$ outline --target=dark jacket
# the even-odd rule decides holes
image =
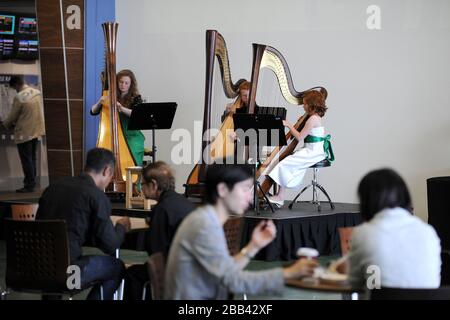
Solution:
[[[153,208],[152,213],[149,230],[146,235],[146,249],[149,255],[158,252],[162,252],[167,256],[172,240],[179,225],[186,215],[195,209],[195,206],[183,196],[169,189],[161,194],[157,205]]]
[[[122,225],[118,224],[114,227],[110,218],[111,208],[110,200],[107,197],[95,184],[93,179],[88,174],[81,174],[80,176],[67,178],[49,186],[42,195],[39,201],[39,208],[35,219],[48,220],[61,219],[66,221],[69,241],[71,263],[76,261],[82,256],[82,246],[87,244],[96,246],[107,254],[113,255],[118,247],[119,248],[124,239],[125,229]]]

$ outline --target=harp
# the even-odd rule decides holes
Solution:
[[[116,68],[116,43],[118,24],[108,22],[102,24],[106,45],[106,69],[103,78],[103,89],[102,96],[107,97],[106,104],[102,106],[101,110],[98,134],[97,142],[96,146],[107,149],[112,151],[116,159],[113,178],[110,184],[106,189],[107,192],[116,193],[125,193],[125,185],[126,173],[125,169],[136,165],[124,135],[119,117],[117,105],[117,91]]]
[[[206,30],[206,63],[205,86],[204,107],[202,137],[202,156],[199,164],[196,164],[189,176],[185,185],[185,195],[188,197],[203,197],[204,193],[204,188],[203,183],[205,176],[207,163],[212,163],[218,159],[222,159],[234,155],[234,141],[227,136],[227,132],[233,131],[233,120],[232,115],[240,104],[239,97],[235,102],[232,107],[230,112],[221,124],[219,132],[213,140],[211,136],[212,98],[214,71],[216,65],[220,68],[220,74],[223,90],[226,97],[231,99],[236,98],[239,94],[239,87],[246,79],[240,79],[236,82],[232,82],[227,48],[225,41],[221,34],[215,30]]]
[[[257,44],[253,44],[253,60],[251,82],[249,97],[249,113],[254,113],[256,106],[256,100],[261,70],[267,68],[275,74],[281,93],[286,102],[290,104],[299,106],[303,104],[303,98],[306,93],[312,90],[317,90],[321,92],[326,100],[327,92],[325,88],[318,86],[300,92],[295,89],[287,62],[280,52],[274,48],[266,45]],[[289,131],[286,135],[287,145],[275,147],[265,160],[259,167],[256,173],[256,178],[265,194],[268,192],[273,183],[267,175],[277,163],[292,154],[298,142]],[[301,131],[305,124],[307,119],[307,115],[303,115],[299,117],[294,126],[297,130]]]

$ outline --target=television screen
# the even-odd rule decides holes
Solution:
[[[25,40],[16,40],[16,58],[19,59],[38,59],[39,56],[38,51],[38,41],[36,40],[27,40],[23,39]]]
[[[10,59],[14,57],[14,40],[12,39],[7,38],[3,37],[0,37],[0,59]]]
[[[37,26],[36,18],[24,17],[20,17],[19,20],[18,29],[18,33],[21,34],[26,34],[33,35],[37,34],[37,30],[36,26]]]
[[[15,16],[10,15],[6,15],[0,14],[0,34],[7,34],[11,35],[14,34],[15,18]]]

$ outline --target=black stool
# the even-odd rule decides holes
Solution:
[[[291,211],[293,205],[296,201],[301,195],[305,191],[312,186],[313,192],[313,198],[311,202],[313,204],[317,204],[319,213],[321,210],[321,206],[318,195],[317,189],[321,191],[327,198],[330,205],[331,209],[334,209],[335,207],[324,187],[320,185],[317,181],[317,177],[319,169],[331,166],[331,163],[326,159],[325,159],[309,167],[313,169],[313,178],[310,184],[304,187],[300,192],[291,202],[288,207]]]

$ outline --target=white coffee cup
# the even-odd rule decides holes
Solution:
[[[313,248],[302,247],[297,250],[297,255],[301,260],[301,258],[305,258],[309,260],[317,259],[317,258],[319,255],[319,251]]]

